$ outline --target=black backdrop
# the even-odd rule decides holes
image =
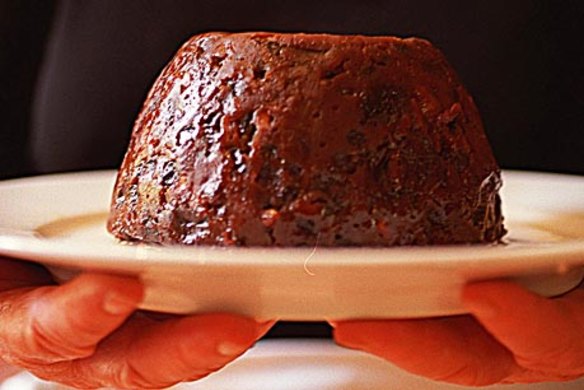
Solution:
[[[410,35],[424,36],[441,48],[457,70],[477,102],[497,158],[503,167],[584,174],[584,26],[584,4],[578,1],[502,0],[467,2],[463,1],[377,0],[268,1],[194,0],[146,1],[84,0],[41,1],[23,0],[0,0],[0,177],[20,176],[33,173],[114,167],[119,163],[127,142],[132,122],[153,79],[181,43],[194,33],[212,30],[265,30]]]
[[[152,81],[180,44],[194,33],[213,30],[233,31],[258,30],[352,33],[425,37],[441,48],[454,66],[478,104],[497,159],[503,167],[584,174],[584,27],[584,2],[540,0],[442,1],[402,0],[301,0],[291,1],[169,0],[165,1],[131,0],[64,0],[58,1],[0,0],[0,179],[47,172],[117,167],[126,147],[133,120]]]

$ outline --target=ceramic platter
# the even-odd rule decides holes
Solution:
[[[579,284],[584,274],[584,177],[512,171],[504,172],[503,210],[509,232],[506,245],[487,245],[391,248],[253,248],[167,247],[123,244],[109,235],[105,228],[115,171],[100,171],[36,177],[0,182],[0,255],[45,264],[59,279],[64,280],[84,269],[139,276],[148,288],[142,308],[175,313],[230,311],[265,319],[312,320],[359,318],[422,317],[464,313],[459,300],[461,286],[470,281],[498,278],[510,278],[543,295],[550,296],[564,293]]]

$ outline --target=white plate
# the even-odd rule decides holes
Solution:
[[[301,248],[287,249],[263,248],[167,247],[120,244],[105,231],[105,224],[114,174],[110,171],[47,176],[0,182],[0,254],[26,260],[37,261],[49,266],[58,277],[65,279],[79,270],[99,270],[140,276],[147,287],[143,308],[178,313],[213,311],[231,311],[266,319],[315,320],[363,317],[419,317],[462,313],[459,296],[461,286],[468,281],[495,278],[513,278],[545,296],[559,294],[577,286],[584,273],[584,177],[506,171],[504,177],[503,202],[510,243],[506,245],[409,248]]]
[[[371,355],[338,347],[330,341],[318,340],[265,340],[260,342],[240,358],[215,374],[196,382],[178,385],[173,390],[361,390],[460,390],[477,388],[451,385],[432,381],[409,374],[382,360]],[[64,390],[64,387],[41,381],[28,374],[21,374],[0,385],[0,390]],[[530,385],[505,385],[488,387],[489,390],[580,390],[584,388],[584,379],[575,381],[559,383],[546,383]]]

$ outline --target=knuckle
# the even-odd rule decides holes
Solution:
[[[82,360],[76,360],[69,362],[67,376],[60,376],[59,381],[68,386],[76,388],[89,389],[95,389],[103,387],[98,376],[95,373],[91,365]]]
[[[73,375],[71,373],[71,361],[61,363],[37,365],[35,367],[29,368],[29,371],[39,378],[45,380],[52,381],[56,381],[60,379],[69,378],[73,378]]]
[[[73,358],[80,358],[92,355],[96,347],[95,345],[85,346],[77,345],[74,340],[74,335],[66,335],[52,329],[44,327],[36,321],[33,320],[30,326],[28,338],[28,350],[33,357],[44,361],[55,362],[66,360]]]
[[[56,363],[65,362],[75,358],[81,358],[93,354],[96,346],[79,346],[77,335],[73,332],[53,326],[43,326],[42,319],[39,315],[42,300],[53,288],[48,286],[31,289],[19,290],[12,297],[8,297],[4,294],[1,301],[0,316],[3,326],[0,332],[0,354],[7,363],[23,368],[31,370],[48,366]],[[47,370],[47,375],[51,375],[51,371]],[[58,317],[62,313],[54,313]],[[52,370],[58,370],[54,366]]]
[[[580,375],[584,374],[584,349],[580,348],[579,343],[572,343],[571,345],[563,347],[558,347],[554,349],[528,356],[516,356],[518,364],[533,371],[547,373],[549,377]]]
[[[99,385],[93,381],[85,378],[74,378],[66,376],[49,376],[40,374],[37,372],[31,371],[35,376],[43,380],[51,382],[55,382],[68,387],[69,388],[85,389],[89,390],[103,388]],[[61,388],[60,386],[57,388]]]
[[[95,389],[100,388],[100,386],[92,375],[87,375],[84,371],[80,369],[80,365],[74,361],[67,361],[58,363],[42,365],[29,370],[38,378],[48,381],[56,382],[69,387],[88,389]]]

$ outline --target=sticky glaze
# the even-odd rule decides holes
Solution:
[[[255,33],[232,34],[213,33],[192,37],[178,52],[154,84],[135,123],[130,145],[118,175],[107,228],[120,239],[165,244],[275,246],[319,245],[324,246],[384,246],[498,242],[504,233],[498,191],[501,185],[500,172],[487,141],[476,106],[443,55],[427,41],[411,38]]]

